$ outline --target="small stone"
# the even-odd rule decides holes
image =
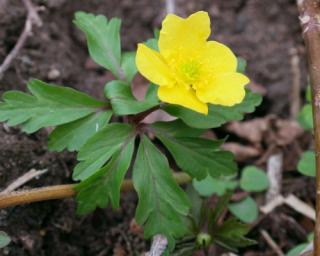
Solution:
[[[55,68],[52,68],[48,73],[47,75],[48,79],[53,80],[55,80],[59,78],[61,74],[59,70]]]

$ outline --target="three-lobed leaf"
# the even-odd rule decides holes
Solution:
[[[77,197],[78,206],[77,210],[78,214],[86,214],[91,212],[98,207],[103,208],[107,207],[110,199],[113,208],[118,208],[119,206],[121,185],[124,178],[126,172],[129,168],[133,153],[134,147],[134,137],[130,141],[114,154],[111,159],[107,164],[94,174],[87,179],[81,182],[76,188],[78,190]]]
[[[101,130],[93,135],[81,148],[78,154],[77,158],[79,162],[76,166],[73,173],[73,180],[84,180],[98,171],[111,157],[115,153],[127,144],[134,136],[134,129],[131,125],[122,123],[111,123],[106,126]]]
[[[0,121],[7,121],[8,125],[12,126],[21,124],[22,130],[28,133],[32,133],[44,127],[55,126],[71,122],[80,119],[106,107],[107,103],[99,101],[83,93],[70,88],[46,83],[38,80],[31,80],[28,84],[28,88],[32,95],[17,91],[10,91],[3,94],[3,101],[0,105]]]
[[[188,231],[183,220],[188,213],[190,208],[190,203],[185,193],[177,184],[173,178],[168,162],[164,155],[158,150],[146,136],[143,136],[139,146],[136,160],[133,169],[133,181],[136,192],[137,191],[139,199],[138,205],[136,211],[136,219],[139,224],[144,226],[144,233],[147,238],[157,234],[162,234],[167,237],[171,245],[173,244],[173,240],[182,236]]]
[[[229,121],[240,120],[242,119],[245,113],[250,113],[254,111],[257,106],[261,103],[262,99],[260,95],[253,93],[249,90],[246,90],[246,96],[242,102],[231,107],[216,105],[209,104],[209,110],[208,115],[204,115],[193,111],[183,107],[175,105],[167,105],[163,107],[166,112],[181,119],[188,125],[195,128],[204,129],[213,128],[218,127],[225,123]]]
[[[232,181],[232,177],[228,177],[214,178],[209,175],[204,179],[199,181],[195,179],[193,181],[193,185],[194,187],[198,192],[201,196],[209,197],[215,194],[219,196],[221,196],[225,194],[228,190],[233,190],[238,186],[237,181],[233,180]]]
[[[121,20],[117,18],[113,18],[109,20],[103,15],[95,15],[83,12],[77,12],[75,15],[74,23],[85,33],[87,41],[89,51],[90,55],[95,62],[100,65],[109,70],[119,79],[124,79],[124,72],[121,66],[121,53],[120,30]]]
[[[125,82],[116,80],[110,82],[106,84],[105,89],[105,96],[110,100],[114,113],[118,115],[125,115],[136,114],[147,110],[159,104],[159,100],[154,97],[150,97],[148,93],[143,101],[138,101],[133,95],[131,90],[131,86]]]

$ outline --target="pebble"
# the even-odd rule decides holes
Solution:
[[[48,79],[53,80],[55,80],[59,78],[61,74],[59,70],[55,68],[52,68],[48,73],[47,75]]]

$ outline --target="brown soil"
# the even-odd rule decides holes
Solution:
[[[28,39],[27,43],[0,82],[0,95],[7,90],[25,90],[26,81],[33,77],[76,88],[102,98],[102,88],[111,75],[93,64],[89,59],[83,34],[72,24],[73,13],[80,10],[122,18],[122,45],[125,50],[134,50],[137,43],[151,37],[153,28],[159,26],[164,14],[164,2],[144,0],[108,0],[76,1],[56,0],[34,1],[35,4],[44,6],[41,16],[43,23],[43,27],[34,29],[34,35]],[[295,0],[276,0],[272,1],[250,0],[205,0],[201,1],[177,0],[177,13],[185,16],[196,10],[207,10],[213,19],[213,37],[231,46],[237,54],[248,60],[248,74],[254,82],[267,89],[267,94],[262,105],[251,118],[271,113],[287,118],[290,102],[288,95],[291,89],[292,81],[291,57],[290,52],[292,48],[297,49],[300,58],[301,84],[305,89],[306,83],[306,62]],[[38,203],[30,205],[16,207],[0,211],[0,230],[4,230],[13,238],[13,242],[0,252],[0,255],[69,255],[137,255],[149,247],[140,234],[136,234],[128,227],[134,215],[136,200],[135,194],[124,194],[119,211],[114,211],[109,208],[105,210],[98,210],[86,217],[77,217],[75,213],[76,204],[73,199]],[[32,168],[41,169],[48,168],[49,172],[38,179],[32,181],[24,188],[55,184],[71,183],[70,175],[75,162],[75,154],[67,153],[58,154],[47,151],[47,130],[30,135],[26,135],[17,130],[0,124],[0,187],[3,188],[16,178]],[[263,219],[259,227],[269,230],[271,234],[286,250],[296,243],[303,241],[311,223],[284,207],[273,214]],[[0,3],[0,63],[14,45],[24,25],[26,12],[20,0],[5,0]],[[259,235],[259,229],[255,228],[250,236],[260,241],[259,245],[247,250],[248,255],[274,255]],[[313,183],[310,179],[297,179],[293,174],[287,174],[285,180],[292,188],[290,192],[296,192]],[[50,74],[54,70],[60,74],[53,79]],[[302,193],[302,197],[309,201],[308,193]],[[282,232],[278,230],[279,224],[283,227]]]

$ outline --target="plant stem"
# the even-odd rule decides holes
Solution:
[[[316,162],[316,187],[317,191],[316,198],[316,216],[314,247],[314,255],[320,255],[320,218],[319,214],[320,208],[320,5],[318,0],[297,0],[298,7],[300,15],[300,19],[303,30],[303,34],[306,46],[310,78],[312,89],[312,107],[313,111],[314,133],[315,140]]]
[[[128,121],[132,123],[139,124],[143,119],[156,110],[158,110],[160,107],[160,105],[157,105],[145,111],[133,116],[129,116]]]
[[[0,209],[30,203],[50,200],[68,198],[76,195],[77,191],[76,190],[76,184],[68,184],[64,185],[59,185],[49,186],[27,190],[23,190],[15,192],[7,193],[0,194]],[[185,184],[191,181],[191,177],[184,173],[180,172],[178,173],[174,173],[173,176],[175,180],[178,184]],[[133,191],[133,184],[131,179],[127,179],[122,183],[121,190],[122,192]]]

